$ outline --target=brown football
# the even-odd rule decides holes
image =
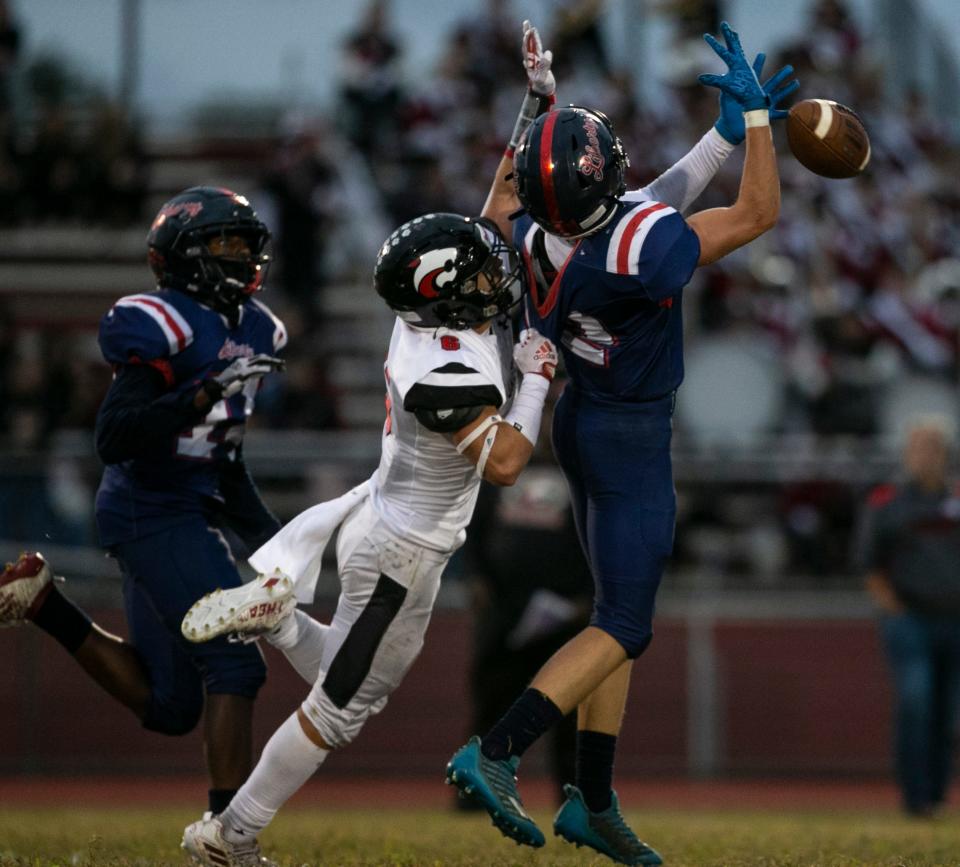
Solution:
[[[787,135],[790,148],[797,160],[812,172],[828,178],[848,178],[860,174],[869,164],[871,153],[869,137],[861,121],[853,110],[834,101],[822,99],[807,99],[796,104],[790,109],[787,121]]]

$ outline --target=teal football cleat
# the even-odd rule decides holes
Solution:
[[[479,736],[472,736],[467,743],[454,754],[447,766],[446,773],[447,782],[457,787],[463,795],[483,805],[489,814],[493,823],[503,834],[519,843],[535,847],[542,847],[545,842],[544,835],[523,808],[516,785],[516,769],[519,763],[519,756],[506,760],[491,760],[482,755]]]
[[[639,839],[626,823],[620,811],[618,798],[615,791],[611,793],[611,806],[598,814],[589,811],[578,788],[568,784],[563,787],[567,798],[554,819],[554,833],[577,846],[586,845],[619,863],[627,865],[662,865],[662,858],[658,853]]]

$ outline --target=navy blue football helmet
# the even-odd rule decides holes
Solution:
[[[577,106],[570,106],[551,111],[536,118],[516,149],[513,165],[513,180],[520,203],[529,215],[549,233],[572,239],[592,234],[606,226],[614,214],[620,197],[626,190],[626,171],[629,161],[609,119],[601,112]]]
[[[147,238],[149,263],[161,287],[179,290],[196,296],[198,300],[230,318],[235,318],[246,298],[261,289],[269,256],[264,252],[271,234],[245,197],[225,188],[200,186],[185,190],[164,204],[154,220]],[[243,238],[249,251],[241,254],[211,251],[210,244],[215,238],[227,239],[236,236]]]

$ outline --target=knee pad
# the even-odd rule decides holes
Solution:
[[[254,699],[266,679],[266,664],[259,648],[255,644],[239,645],[228,645],[223,651],[203,658],[200,662],[207,693],[238,695]]]
[[[321,684],[317,683],[301,706],[302,711],[314,726],[325,742],[335,748],[343,747],[355,740],[369,717],[382,711],[388,700],[388,696],[382,696],[371,705],[364,706],[354,700],[342,708],[335,705],[324,692]]]
[[[204,695],[199,680],[194,683],[184,684],[175,693],[162,695],[156,693],[152,694],[145,714],[142,720],[143,727],[148,730],[171,736],[181,736],[190,733],[197,725],[201,717],[204,705]]]

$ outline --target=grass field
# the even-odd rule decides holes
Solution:
[[[928,822],[909,821],[892,812],[803,812],[779,813],[698,810],[683,812],[651,811],[629,815],[645,839],[660,850],[668,867],[895,867],[943,867],[960,864],[960,826],[955,815]],[[511,865],[611,865],[610,860],[581,851],[549,835],[550,813],[535,812],[535,818],[548,832],[547,846],[540,850],[521,848],[501,837],[483,815],[413,809],[341,810],[294,809],[280,814],[261,840],[265,853],[283,865],[454,865],[458,867],[507,867]],[[23,867],[107,865],[183,865],[188,863],[178,848],[180,830],[196,817],[188,811],[167,808],[126,810],[77,807],[73,809],[3,808],[0,814],[0,865]]]

